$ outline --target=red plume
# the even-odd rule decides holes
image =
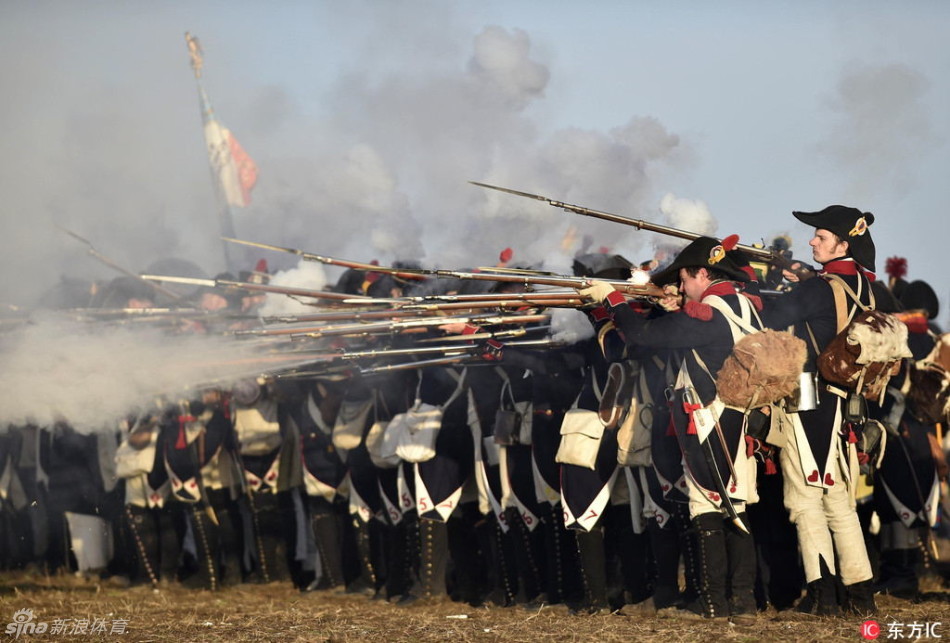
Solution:
[[[903,278],[907,273],[907,262],[906,258],[894,256],[887,259],[885,271],[891,277],[895,280]]]
[[[268,273],[268,265],[266,259],[262,258],[256,263],[255,268],[255,272],[262,273]]]
[[[502,250],[499,256],[499,261],[504,264],[510,261],[513,256],[513,250],[509,247],[507,247],[503,250]]]
[[[726,251],[730,251],[734,249],[738,243],[740,237],[736,234],[733,234],[726,237],[722,240],[721,244]]]

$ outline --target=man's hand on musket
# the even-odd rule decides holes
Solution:
[[[680,309],[683,304],[683,298],[677,285],[673,284],[668,284],[663,287],[664,296],[657,300],[657,304],[664,310],[668,312],[672,312]]]
[[[613,285],[604,281],[596,280],[589,280],[584,287],[575,288],[580,296],[593,300],[598,303],[603,302],[615,289]]]
[[[808,264],[800,261],[793,261],[782,269],[782,275],[785,280],[792,283],[797,283],[814,275],[816,271],[815,268]]]
[[[467,334],[473,334],[479,331],[479,327],[473,324],[466,322],[454,322],[440,325],[437,328],[448,334],[462,335]]]
[[[791,269],[783,269],[782,274],[783,278],[788,281],[796,284],[799,280],[798,274]],[[800,262],[794,262],[788,267],[797,269],[803,266]]]

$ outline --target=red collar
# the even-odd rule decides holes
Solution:
[[[872,283],[876,278],[874,273],[866,270],[859,264],[851,258],[835,259],[825,264],[819,274],[855,275],[859,273],[865,275]]]
[[[684,313],[693,318],[703,321],[710,321],[713,317],[713,308],[708,304],[701,302],[710,296],[719,296],[736,295],[737,291],[734,282],[728,281],[721,281],[710,285],[704,292],[700,302],[689,300],[685,303],[682,309]]]
[[[735,295],[737,291],[734,283],[730,281],[722,281],[711,284],[702,294],[701,301],[710,296],[716,296]]]

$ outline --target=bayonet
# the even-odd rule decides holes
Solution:
[[[554,207],[585,216],[634,227],[639,230],[654,232],[691,241],[704,235],[654,223],[640,219],[635,219],[607,212],[592,209],[577,205],[567,203],[539,195],[469,180],[470,184],[544,202]],[[740,244],[736,244],[736,248],[756,258],[767,260],[772,260],[776,258],[776,254],[769,249]]]
[[[297,288],[220,279],[207,279],[159,275],[141,275],[144,280],[188,284],[216,288],[230,288],[255,292],[281,294],[296,297],[305,297],[317,299],[344,300],[356,300],[361,301],[365,299],[351,294],[326,291]]]
[[[411,270],[380,266],[374,264],[350,261],[311,253],[292,248],[226,237],[222,237],[225,241],[254,247],[294,254],[305,260],[364,271],[383,272],[405,279],[418,280],[426,280],[426,271],[420,270]]]
[[[170,298],[176,301],[182,299],[182,296],[151,281],[147,281],[143,277],[128,270],[121,266],[111,259],[100,253],[93,245],[90,241],[70,230],[58,224],[54,224],[62,231],[87,246],[87,252],[102,263],[126,276],[142,281],[157,292]]]

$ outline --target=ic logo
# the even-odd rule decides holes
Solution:
[[[867,640],[874,640],[879,637],[881,630],[880,626],[876,621],[868,620],[862,624],[860,632],[863,638]]]

